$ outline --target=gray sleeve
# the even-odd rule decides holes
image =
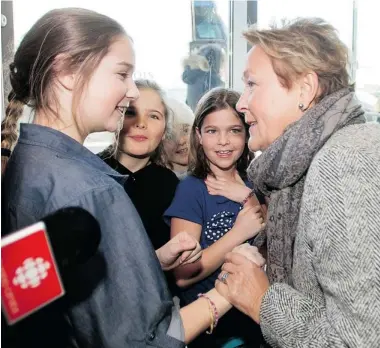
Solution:
[[[349,155],[344,151],[331,152],[323,155],[311,166],[305,186],[302,206],[295,245],[293,274],[294,280],[294,287],[284,284],[273,284],[266,293],[262,303],[260,317],[261,327],[265,338],[273,347],[292,348],[310,347],[327,348],[380,347],[380,244],[379,231],[380,183],[378,175],[379,158],[373,158],[368,154],[362,154],[351,149]]]
[[[265,295],[262,303],[260,315],[260,323],[263,334],[266,340],[272,347],[291,348],[304,348],[308,347],[323,348],[334,347],[345,348],[349,347],[342,336],[344,332],[339,332],[335,324],[329,321],[325,307],[321,306],[310,298],[304,295],[293,288],[285,284],[276,283],[272,285]],[[362,347],[362,345],[357,345],[354,347]]]
[[[167,335],[168,335],[177,339],[183,342],[185,341],[185,333],[182,321],[180,314],[180,307],[179,300],[176,296],[173,299],[174,304],[175,304],[172,309],[172,316],[168,331],[167,330]]]
[[[181,322],[178,311],[175,307],[166,283],[165,278],[155,252],[144,229],[141,221],[132,203],[122,188],[111,186],[96,189],[83,195],[79,201],[69,203],[73,206],[79,205],[94,215],[100,224],[102,236],[99,251],[95,256],[80,269],[77,276],[78,292],[76,296],[77,303],[68,314],[77,338],[78,342],[87,347],[117,348],[132,347],[156,347],[181,348],[185,346],[181,338]]]

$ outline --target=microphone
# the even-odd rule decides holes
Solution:
[[[12,325],[65,295],[64,284],[79,265],[89,260],[97,251],[101,237],[99,222],[85,209],[78,207],[67,207],[59,210],[47,216],[37,223],[5,236],[1,241],[2,256],[1,254],[2,264],[1,274],[2,282],[2,303],[3,311],[9,325]]]
[[[45,224],[57,264],[63,276],[74,267],[85,262],[94,255],[98,248],[101,238],[100,226],[97,220],[85,209],[78,207],[67,207],[59,210],[41,220],[45,223]]]

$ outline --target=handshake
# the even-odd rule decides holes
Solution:
[[[265,294],[269,288],[270,284],[263,268],[265,264],[265,260],[256,247],[251,246],[246,243],[235,248],[225,256],[225,262],[222,267],[222,271],[219,275],[215,285],[217,291],[229,302],[235,307],[242,312],[253,319],[256,323],[260,324],[260,307]]]
[[[170,270],[181,265],[193,263],[199,260],[202,255],[202,250],[198,241],[190,234],[186,232],[181,232],[159,249],[155,251],[163,270]],[[261,267],[265,264],[265,260],[259,252],[257,248],[249,245],[247,242],[234,248],[232,252],[240,254]]]
[[[258,248],[247,243],[242,244],[236,247],[231,251],[234,253],[238,253],[245,257],[249,260],[257,265],[257,266],[262,267],[264,266],[266,262],[264,258],[259,251]]]
[[[245,243],[236,247],[230,252],[226,254],[221,272],[215,284],[216,290],[231,304],[239,310],[249,316],[258,323],[261,303],[264,296],[269,287],[269,281],[263,269],[265,264],[265,260],[256,247]],[[181,232],[162,247],[156,251],[157,256],[161,264],[163,270],[170,270],[181,265],[193,263],[199,260],[202,255],[202,250],[197,240],[190,234],[186,232]]]

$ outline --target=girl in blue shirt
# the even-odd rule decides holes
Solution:
[[[222,88],[216,88],[207,93],[200,101],[195,114],[195,119],[190,138],[190,152],[189,175],[178,185],[173,202],[165,213],[165,220],[171,224],[171,237],[175,236],[182,231],[186,231],[198,239],[203,250],[202,259],[191,265],[178,267],[174,272],[178,286],[182,289],[181,298],[182,304],[189,304],[197,299],[197,295],[213,288],[226,254],[237,246],[254,237],[263,226],[263,218],[260,204],[253,192],[251,184],[247,181],[245,172],[250,159],[247,143],[247,131],[243,114],[237,112],[235,108],[240,96],[237,92]],[[260,330],[245,315],[232,310],[226,317],[222,319],[211,337],[204,335],[190,347],[225,347],[235,347],[243,345],[249,347],[259,346],[261,339]],[[234,200],[217,195],[218,185],[225,181],[233,194]],[[255,205],[256,209],[248,214],[246,210],[241,208],[245,205]]]

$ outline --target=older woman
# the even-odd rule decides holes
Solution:
[[[167,97],[167,104],[172,116],[173,128],[172,136],[165,138],[163,144],[168,157],[168,166],[180,179],[186,174],[189,160],[189,148],[190,130],[194,120],[194,114],[188,105],[174,98]]]
[[[317,19],[299,19],[281,29],[260,30],[250,29],[243,35],[253,46],[249,52],[244,74],[245,90],[238,104],[238,110],[245,113],[250,129],[249,148],[254,151],[261,150],[263,154],[252,162],[248,171],[249,178],[270,200],[265,234],[256,238],[258,244],[267,241],[267,274],[258,266],[236,253],[228,254],[216,289],[235,306],[260,324],[266,341],[273,347],[380,347],[380,173],[380,125],[364,123],[363,111],[350,85],[347,70],[348,52],[331,25]]]

